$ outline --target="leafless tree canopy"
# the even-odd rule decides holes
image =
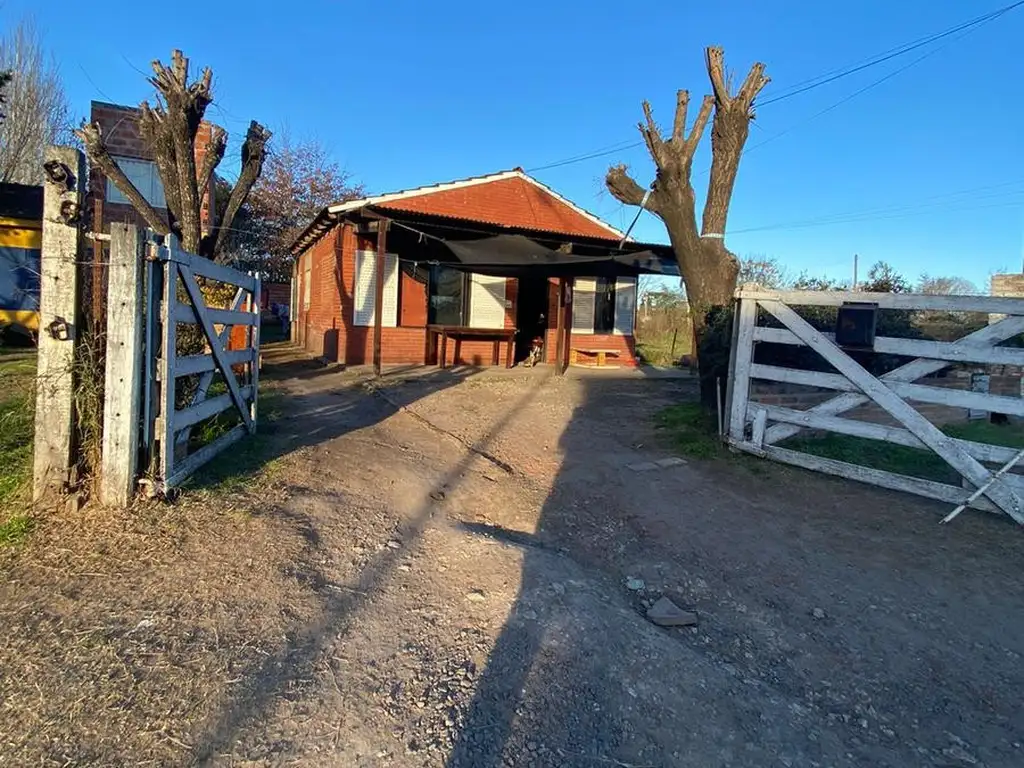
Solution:
[[[201,167],[196,166],[195,141],[206,110],[212,100],[212,70],[205,68],[197,81],[189,82],[189,61],[180,50],[174,50],[170,67],[157,60],[151,64],[155,75],[148,80],[158,91],[158,103],[152,107],[145,101],[140,106],[139,128],[141,136],[153,154],[163,184],[167,206],[166,216],[159,213],[139,192],[109,154],[99,124],[85,124],[76,133],[84,143],[88,156],[129,200],[150,226],[160,234],[176,233],[185,250],[222,260],[227,252],[226,246],[235,217],[261,173],[271,133],[255,121],[251,122],[241,151],[242,167],[235,185],[231,188],[223,214],[213,231],[204,236],[201,230],[201,203],[209,180],[225,153],[227,138],[223,129],[216,128]]]
[[[291,276],[292,255],[290,249],[296,237],[325,206],[364,196],[364,191],[338,163],[332,160],[324,145],[314,140],[293,142],[286,134],[278,136],[268,154],[263,173],[253,188],[248,200],[236,219],[238,226],[232,237],[232,246],[241,260],[276,280],[287,281]]]
[[[749,255],[741,259],[738,278],[740,284],[755,283],[766,289],[782,289],[789,283],[789,275],[787,269],[775,258],[761,254],[759,255]]]
[[[0,109],[4,116],[0,123],[0,181],[28,184],[40,184],[43,176],[43,154],[46,146],[66,139],[70,132],[70,111],[56,63],[44,50],[41,37],[33,22],[24,19],[0,40],[0,88],[4,97]],[[10,80],[5,84],[1,75],[6,72],[10,74]]]

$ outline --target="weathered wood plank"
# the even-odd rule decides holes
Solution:
[[[197,450],[179,463],[173,476],[163,482],[164,490],[179,486],[198,469],[224,450],[248,434],[246,427],[240,424],[211,443]]]
[[[996,344],[1024,332],[1024,316],[1009,316],[978,330],[954,342],[954,346],[969,345]],[[948,366],[949,362],[923,359],[910,362],[885,374],[880,378],[884,381],[911,382],[938,371]],[[813,407],[812,411],[829,415],[839,415],[869,401],[864,395],[851,393],[842,395]],[[787,425],[774,425],[767,430],[766,438],[770,442],[777,442],[799,432],[799,427]]]
[[[743,287],[735,293],[737,298],[761,301],[778,301],[793,306],[839,306],[847,302],[861,302],[876,303],[882,309],[962,311],[992,314],[1024,315],[1024,299],[1007,297],[975,296],[945,296],[937,295],[823,291],[772,291]]]
[[[217,370],[217,364],[215,358],[209,354],[184,356],[177,359],[174,375],[178,378]],[[231,366],[250,363],[255,359],[254,349],[244,349],[224,352],[224,359]]]
[[[1024,399],[977,392],[890,381],[880,379],[888,389],[906,399],[927,403],[1024,416]],[[756,364],[751,367],[751,378],[850,392],[859,391],[857,386],[841,375]],[[777,442],[787,435],[768,434],[768,442]]]
[[[252,389],[250,404],[250,412],[249,433],[254,435],[257,427],[257,419],[259,388],[259,366],[260,326],[261,312],[260,308],[261,288],[261,281],[259,277],[255,276],[254,292],[251,296],[250,307],[254,317],[254,321],[249,339],[252,357],[250,372],[250,382]]]
[[[843,391],[858,392],[861,391],[842,375],[815,371],[788,368],[763,364],[754,364],[749,367],[751,378]]]
[[[168,240],[168,245],[162,255],[169,260],[190,269],[194,274],[241,288],[250,293],[255,289],[255,280],[253,276],[227,266],[221,265],[202,257],[179,250],[177,240],[170,236]]]
[[[753,355],[753,343],[757,306],[755,301],[741,300],[737,309],[735,321],[739,325],[735,337],[735,363],[731,372],[732,383],[730,409],[726,428],[729,435],[736,440],[744,440],[746,410],[751,376],[750,372]]]
[[[792,450],[766,445],[761,450],[750,444],[734,444],[737,449],[752,453],[783,463],[892,490],[904,492],[953,504],[964,503],[971,493],[969,489],[865,467],[836,460],[815,456]],[[1002,514],[1002,510],[983,497],[974,501],[971,506],[977,509]]]
[[[207,307],[203,304],[204,309],[211,323],[215,325],[241,325],[250,326],[256,324],[251,311],[214,308]],[[200,324],[192,305],[182,303],[176,305],[174,318],[177,323]]]
[[[158,311],[162,294],[163,265],[149,257],[157,249],[154,242],[147,241],[145,246],[147,254],[145,265],[145,348],[144,359],[142,433],[141,439],[145,449],[146,470],[155,475],[158,461],[156,443],[155,416],[158,411],[159,393],[157,355],[160,348],[161,330]]]
[[[233,407],[237,407],[230,392],[225,394],[206,399],[201,402],[184,409],[173,412],[173,431],[177,432],[218,414]],[[250,397],[252,391],[249,385],[240,388],[239,392],[244,402]],[[245,413],[248,415],[248,408]]]
[[[752,437],[751,442],[756,446],[760,447],[763,445],[768,415],[765,409],[755,407],[749,409],[753,411],[752,418]]]
[[[173,262],[164,262],[159,266],[163,274],[160,283],[162,291],[160,306],[161,340],[158,368],[160,381],[159,416],[155,437],[159,442],[159,470],[161,479],[173,475],[175,447],[175,379],[174,372],[176,365],[176,323],[174,319],[177,303],[178,265]]]
[[[872,375],[830,341],[824,337],[788,306],[777,301],[758,302],[861,390],[968,480],[979,487],[991,479],[991,472],[957,445],[887,386]],[[985,494],[1019,523],[1024,524],[1024,505],[1015,492],[1004,483],[994,483]],[[946,394],[955,394],[947,390]],[[912,387],[917,385],[902,385]]]
[[[67,224],[62,217],[62,204],[74,205],[81,210],[87,177],[84,155],[73,147],[47,146],[44,161],[58,163],[65,167],[70,175],[69,183],[56,182],[47,177],[44,183],[44,199],[40,269],[39,329],[37,365],[33,481],[33,498],[37,500],[62,493],[67,482],[72,460],[74,382],[73,367],[80,321],[78,266],[80,231],[77,224]]]
[[[873,352],[958,362],[970,362],[1020,366],[1024,366],[1024,348],[995,347],[990,345],[964,345],[955,343],[917,339],[906,339],[890,337],[876,337]],[[803,342],[789,330],[776,328],[758,327],[755,332],[755,340],[770,343],[802,346]],[[834,333],[823,333],[824,337],[834,340]]]
[[[106,363],[100,495],[104,504],[126,507],[134,496],[138,455],[143,366],[142,353],[143,326],[145,322],[143,299],[143,261],[138,230],[134,225],[112,224],[108,278]]]
[[[251,420],[248,404],[242,396],[234,371],[225,359],[225,351],[218,342],[219,336],[210,320],[201,291],[190,268],[182,265],[179,269],[183,283],[190,298],[207,340],[210,345],[211,352],[222,374],[230,393],[248,430],[252,430]]]
[[[758,409],[766,412],[769,421],[799,425],[805,428],[815,429],[885,442],[916,448],[927,449],[925,445],[909,431],[896,426],[884,425],[825,415],[817,413],[764,404],[751,404],[750,410]],[[995,463],[1006,463],[1016,454],[1016,450],[1007,447],[956,439],[955,441],[969,454],[980,461]]]

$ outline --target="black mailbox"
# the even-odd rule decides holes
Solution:
[[[875,337],[878,307],[877,303],[859,302],[847,302],[838,307],[835,332],[835,338],[837,345],[845,348],[862,349],[873,349]]]

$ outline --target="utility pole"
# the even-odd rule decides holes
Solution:
[[[851,288],[852,291],[856,291],[858,283],[858,254],[855,253],[853,256],[853,280]]]

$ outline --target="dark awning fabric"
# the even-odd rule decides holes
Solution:
[[[499,235],[482,239],[457,241],[446,240],[445,244],[458,261],[449,266],[488,275],[509,277],[536,276],[558,277],[591,276],[613,277],[652,274],[675,276],[679,275],[676,263],[647,250],[632,253],[616,252],[601,256],[591,255],[573,255],[550,249],[522,235]]]

